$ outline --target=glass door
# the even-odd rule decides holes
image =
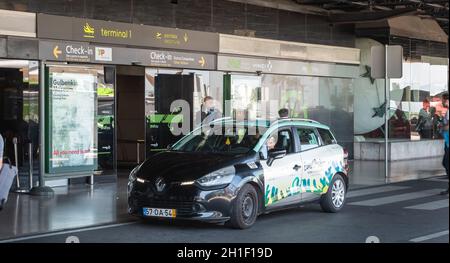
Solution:
[[[229,94],[224,94],[224,99],[230,102],[224,101],[224,105],[229,105],[229,111],[227,112],[228,116],[231,116],[236,119],[253,119],[260,118],[261,116],[260,108],[258,104],[261,100],[261,76],[243,75],[225,75],[224,80],[225,86],[229,86],[224,88],[224,92]]]
[[[39,91],[38,75],[39,66],[37,61],[19,60],[0,60],[0,132],[4,141],[4,156],[9,158],[13,164],[18,166],[19,174],[19,186],[23,189],[30,189],[30,184],[29,179],[30,173],[35,177],[33,181],[36,182],[39,174]]]

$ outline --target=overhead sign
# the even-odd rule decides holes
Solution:
[[[386,73],[388,78],[402,78],[403,72],[403,50],[402,46],[398,45],[394,45],[390,46],[373,46],[371,49],[371,77],[376,79],[380,79],[385,78]],[[387,73],[385,70],[387,64]],[[387,49],[387,56],[385,54]],[[388,59],[386,63],[386,58]]]
[[[125,65],[135,65],[178,68],[195,69],[215,70],[216,66],[216,56],[211,54],[203,53],[195,53],[148,49],[139,49],[115,47],[108,47],[100,46],[79,42],[53,41],[40,41],[39,46],[39,56],[41,60],[95,63]]]
[[[37,14],[37,34],[39,38],[45,38],[72,41],[85,41],[94,43],[118,44],[159,48],[165,48],[209,52],[219,52],[219,34],[215,33],[152,26],[88,19],[50,15],[44,14]]]
[[[82,62],[91,62],[94,54],[94,49],[90,45],[86,43],[68,42],[53,42],[41,41],[39,44],[39,56],[41,59],[57,61]]]
[[[346,65],[330,63],[310,62],[274,59],[242,57],[236,56],[219,55],[217,59],[217,69],[222,71],[237,72],[267,73],[315,76],[338,77],[354,78],[358,77],[359,70],[357,65]]]

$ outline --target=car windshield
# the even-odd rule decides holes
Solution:
[[[175,144],[171,149],[172,151],[193,152],[210,152],[228,154],[242,154],[250,152],[255,147],[262,135],[265,127],[253,126],[246,126],[242,125],[242,126],[215,128],[209,128],[207,129],[201,128],[186,136]]]

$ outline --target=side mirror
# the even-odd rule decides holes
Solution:
[[[270,150],[269,151],[268,158],[267,162],[268,166],[271,166],[274,160],[283,158],[287,153],[288,152],[284,149],[272,149]]]

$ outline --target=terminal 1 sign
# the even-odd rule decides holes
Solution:
[[[71,41],[84,41],[94,43],[116,44],[137,46],[159,48],[167,48],[194,51],[211,52],[215,53],[219,51],[219,34],[215,33],[187,30],[175,28],[168,28],[143,25],[79,18],[59,16],[43,14],[37,14],[37,34],[39,38],[64,40]]]

